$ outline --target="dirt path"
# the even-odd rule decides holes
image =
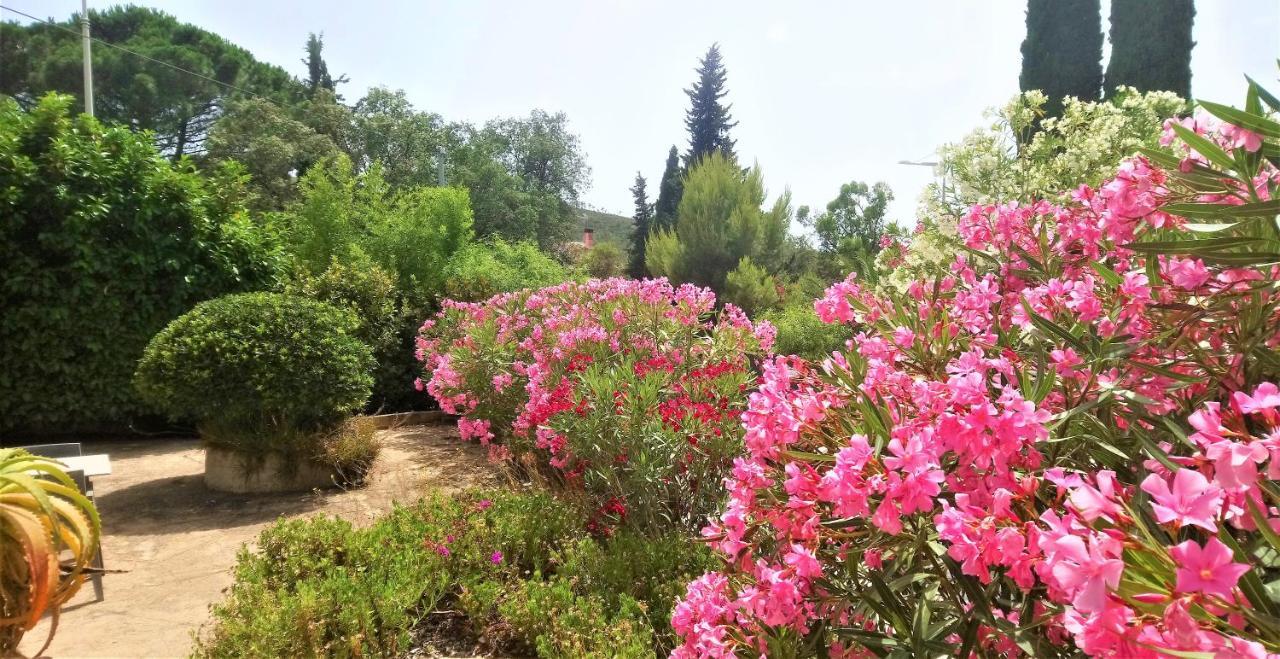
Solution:
[[[491,472],[482,449],[460,441],[450,426],[420,426],[379,432],[384,445],[366,488],[349,491],[261,496],[231,495],[209,491],[203,484],[203,450],[196,439],[86,443],[85,453],[110,453],[114,474],[93,479],[104,530],[103,546],[106,568],[128,570],[104,578],[105,601],[93,602],[92,586],[87,583],[63,612],[56,637],[44,657],[184,657],[191,647],[191,633],[208,619],[208,608],[231,583],[230,569],[241,544],[253,541],[264,527],[281,517],[332,515],[363,525],[392,507],[394,501],[411,502],[430,488],[458,489],[490,482]],[[47,620],[27,635],[20,649],[29,654],[38,650],[47,633]]]

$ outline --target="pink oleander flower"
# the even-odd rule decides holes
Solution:
[[[1244,128],[1238,127],[1227,123],[1223,123],[1218,127],[1218,131],[1231,147],[1236,148],[1242,148],[1250,152],[1256,152],[1261,148],[1262,142],[1262,138],[1259,134]]]
[[[1214,536],[1202,546],[1191,539],[1169,549],[1170,554],[1178,565],[1176,575],[1178,591],[1184,593],[1200,592],[1210,595],[1216,595],[1229,601],[1234,598],[1233,592],[1240,577],[1251,569],[1249,565],[1234,562],[1234,553],[1223,543]]]
[[[1218,532],[1215,519],[1219,516],[1224,496],[1222,489],[1211,483],[1199,472],[1190,468],[1181,468],[1173,477],[1172,489],[1161,474],[1152,473],[1141,483],[1141,489],[1152,496],[1152,507],[1159,523],[1174,523],[1180,526],[1195,525],[1213,533]]]
[[[1058,539],[1054,544],[1056,559],[1052,567],[1052,574],[1059,586],[1072,594],[1071,604],[1078,610],[1086,613],[1095,613],[1107,609],[1108,592],[1118,587],[1125,563],[1119,558],[1119,548],[1097,538],[1088,541],[1078,536],[1073,535]]]
[[[1232,401],[1241,414],[1255,414],[1265,412],[1280,407],[1280,387],[1273,383],[1266,382],[1258,385],[1252,395],[1239,391],[1232,393]]]

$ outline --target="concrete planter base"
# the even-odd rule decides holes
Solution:
[[[206,486],[213,490],[235,493],[263,493],[305,491],[336,486],[337,476],[333,468],[311,461],[299,461],[279,453],[249,454],[215,446],[206,446],[204,479]]]

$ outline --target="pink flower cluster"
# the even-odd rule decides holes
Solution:
[[[745,406],[745,390],[753,378],[750,360],[767,354],[774,332],[768,323],[753,324],[731,304],[715,314],[715,296],[708,290],[688,285],[674,287],[665,280],[608,279],[566,283],[546,289],[501,295],[480,304],[447,303],[443,311],[425,325],[417,347],[429,377],[422,386],[450,413],[459,415],[459,435],[486,444],[495,460],[527,458],[553,483],[589,493],[597,506],[593,529],[603,534],[622,520],[701,520],[719,504],[719,483],[740,446],[741,428],[736,420]],[[658,482],[629,482],[634,477],[660,475]]]
[[[1190,151],[1188,167],[1166,169],[1141,156],[1127,161],[1097,190],[1082,186],[1070,202],[975,206],[957,227],[969,250],[935,279],[916,282],[904,294],[871,292],[851,278],[830,288],[814,309],[825,322],[850,324],[857,330],[848,350],[814,366],[792,356],[770,359],[743,415],[745,451],[726,480],[729,503],[703,534],[724,557],[726,566],[691,583],[671,622],[683,642],[673,657],[731,656],[823,646],[833,656],[874,656],[870,648],[919,647],[920,651],[1019,654],[1130,657],[1193,656],[1268,657],[1280,654],[1280,618],[1260,579],[1280,577],[1280,563],[1259,558],[1261,550],[1280,551],[1280,459],[1280,352],[1280,271],[1266,255],[1278,238],[1230,240],[1232,225],[1184,250],[1195,235],[1187,220],[1162,208],[1175,202],[1215,205],[1230,219],[1230,206],[1267,201],[1280,182],[1276,169],[1254,159],[1205,191],[1202,156]],[[1259,150],[1249,132],[1220,123],[1195,129],[1225,149]],[[921,599],[928,599],[937,638],[927,639],[910,623]]]

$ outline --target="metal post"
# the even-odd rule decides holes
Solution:
[[[91,48],[90,25],[87,6],[87,0],[82,0],[82,15],[81,19],[83,50],[83,66],[85,113],[94,116],[94,101]]]

